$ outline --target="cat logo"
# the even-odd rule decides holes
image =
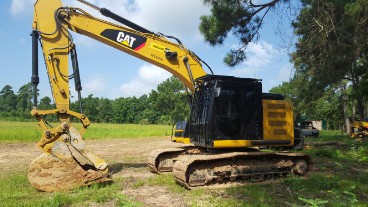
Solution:
[[[120,44],[128,48],[138,51],[144,47],[146,43],[147,40],[146,37],[141,36],[137,34],[125,31],[118,30],[112,29],[105,29],[102,33],[101,31],[101,36],[106,38],[110,40]]]
[[[137,39],[128,35],[125,35],[124,32],[119,32],[117,37],[117,41],[127,46],[132,47],[134,42]]]

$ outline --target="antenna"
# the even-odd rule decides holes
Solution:
[[[254,68],[254,63],[252,63],[253,67],[254,76],[255,80],[257,78],[256,71],[255,66]]]

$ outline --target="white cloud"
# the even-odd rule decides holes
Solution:
[[[180,0],[174,0],[170,1],[164,0],[106,0],[102,1],[96,0],[89,0],[89,2],[99,7],[104,7],[121,16],[156,33],[161,32],[166,35],[174,36],[182,40],[183,44],[188,44],[194,41],[199,41],[202,37],[199,32],[198,27],[200,20],[200,16],[205,15],[210,13],[210,9],[204,5],[201,1],[195,0],[184,1]],[[94,16],[112,22],[114,21],[103,16],[97,11],[90,8],[74,0],[65,0],[63,4],[81,8]]]
[[[157,32],[161,32],[168,35],[176,36],[187,43],[201,37],[199,33],[198,26],[200,21],[199,17],[210,13],[210,9],[201,2],[203,1],[193,0],[184,1],[182,0],[172,0],[170,1],[164,0],[88,0],[87,1],[99,7],[104,7],[121,16],[150,30]],[[11,0],[10,13],[14,16],[28,15],[32,13],[35,0]],[[99,14],[99,12],[75,0],[62,0],[63,5],[81,8],[91,14],[99,18],[108,19]],[[108,21],[112,21],[110,18]]]
[[[184,0],[174,0],[170,1],[164,0],[137,0],[136,3],[139,10],[132,15],[132,20],[156,32],[161,32],[165,34],[170,35],[176,36],[184,41],[185,44],[189,40],[199,34],[198,26],[200,22],[200,15],[210,14],[210,9],[203,5],[202,1],[194,0],[182,1]]]
[[[85,90],[85,94],[98,94],[106,89],[106,78],[102,76],[96,75],[92,75],[88,77],[87,76],[87,81],[84,85],[83,83],[83,89]]]
[[[264,41],[261,41],[257,43],[250,42],[246,50],[247,58],[247,59],[244,64],[247,66],[255,67],[258,68],[269,64],[272,59],[273,58],[280,53],[280,52],[274,49],[272,44],[270,44]]]
[[[292,76],[292,69],[293,67],[291,63],[287,63],[289,64],[284,65],[279,71],[277,78],[277,82],[279,83],[283,83],[282,82],[290,80],[290,79]]]
[[[256,69],[254,68],[248,67],[246,68],[242,68],[231,70],[230,73],[231,76],[239,77],[256,78]]]
[[[85,36],[77,35],[73,35],[73,41],[77,46],[81,46],[82,45],[87,47],[88,48],[92,48],[97,46],[96,42],[95,40]]]
[[[143,66],[139,68],[137,76],[128,82],[121,85],[120,88],[121,95],[124,97],[129,97],[134,96],[138,97],[145,94],[148,94],[151,90],[156,88],[158,84],[162,83],[164,81],[172,75],[168,72],[156,66],[152,65],[143,65]]]
[[[274,48],[273,45],[265,41],[260,41],[257,43],[251,42],[248,46],[246,50],[245,50],[247,58],[245,62],[242,64],[240,68],[236,68],[229,73],[233,76],[244,77],[260,78],[259,75],[260,72],[265,70],[266,68],[269,69],[272,64],[282,53]]]
[[[277,60],[271,62],[271,66],[270,66],[266,69],[263,72],[262,79],[264,80],[263,83],[263,91],[268,91],[272,88],[279,85],[283,82],[288,81],[292,78],[293,74],[293,65],[292,63],[288,63],[282,62],[277,63]]]
[[[34,0],[11,0],[10,12],[12,16],[18,16],[31,13],[32,11],[33,13],[33,9],[29,9],[29,8],[33,8]]]
[[[289,81],[293,74],[293,66],[291,63],[287,63],[283,65],[282,65],[275,75],[268,78],[269,80],[270,81],[266,84],[264,85],[267,87],[264,87],[266,90],[267,91],[276,86],[277,86],[286,81]]]

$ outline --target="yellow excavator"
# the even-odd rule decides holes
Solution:
[[[350,136],[356,140],[359,141],[366,141],[368,137],[368,119],[360,119],[356,117],[349,117],[350,125],[350,132],[351,130]]]
[[[192,144],[176,148],[157,150],[151,153],[148,159],[149,169],[154,172],[172,171],[177,182],[188,188],[222,182],[234,182],[240,180],[258,180],[270,179],[292,172],[303,176],[308,170],[311,158],[301,153],[273,152],[261,152],[254,148],[268,146],[274,147],[303,148],[303,138],[300,129],[294,129],[292,105],[280,95],[262,93],[262,80],[218,75],[214,75],[208,65],[193,52],[187,49],[177,38],[148,30],[104,8],[100,8],[83,0],[77,0],[97,10],[103,15],[119,23],[113,23],[99,19],[79,8],[63,6],[60,0],[37,0],[34,6],[34,16],[32,36],[32,82],[34,89],[34,108],[31,113],[37,120],[43,134],[35,146],[44,153],[31,162],[28,174],[29,182],[40,191],[57,191],[109,180],[108,164],[89,149],[82,137],[90,122],[86,115],[82,114],[82,103],[80,112],[72,111],[69,106],[70,101],[69,80],[73,78],[80,102],[82,89],[75,45],[70,31],[84,35],[169,71],[184,84],[190,99],[191,112],[189,121],[177,125],[173,141]],[[38,45],[40,41],[52,94],[56,108],[51,110],[37,110],[37,86],[39,82],[38,69]],[[57,127],[51,127],[44,118],[52,114],[57,116],[61,123]],[[76,118],[83,124],[78,130],[72,123]],[[203,68],[202,64],[206,65],[211,72],[209,75]],[[69,69],[68,58],[70,54],[72,69]]]

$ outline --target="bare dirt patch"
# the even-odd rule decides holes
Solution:
[[[123,178],[124,182],[129,182],[123,184],[123,189],[122,193],[126,195],[132,199],[140,202],[144,205],[151,206],[186,206],[183,200],[174,195],[164,186],[151,186],[143,185],[135,188],[133,184],[139,180],[147,179],[156,175],[149,172],[146,162],[150,152],[156,149],[177,147],[181,145],[171,142],[169,137],[155,137],[151,138],[126,138],[118,139],[96,140],[86,140],[89,148],[96,154],[105,159],[109,165],[111,175],[113,179],[118,178]],[[2,143],[0,146],[0,163],[2,166],[0,169],[0,174],[5,176],[10,173],[27,173],[29,162],[42,153],[35,149],[34,143],[20,144],[12,143]]]
[[[164,207],[168,206],[172,206],[183,207],[187,205],[184,202],[181,197],[175,196],[171,194],[169,190],[165,187],[159,186],[140,186],[142,187],[134,188],[127,189],[121,192],[133,199],[138,200],[144,204],[148,206]]]
[[[39,155],[41,154],[40,152],[35,149],[34,144],[30,143],[25,144],[21,143],[17,144],[13,143],[11,144],[0,144],[0,162],[1,166],[0,171],[0,175],[6,175],[10,173],[18,172],[22,171],[26,172],[28,168],[29,162],[34,159]]]

